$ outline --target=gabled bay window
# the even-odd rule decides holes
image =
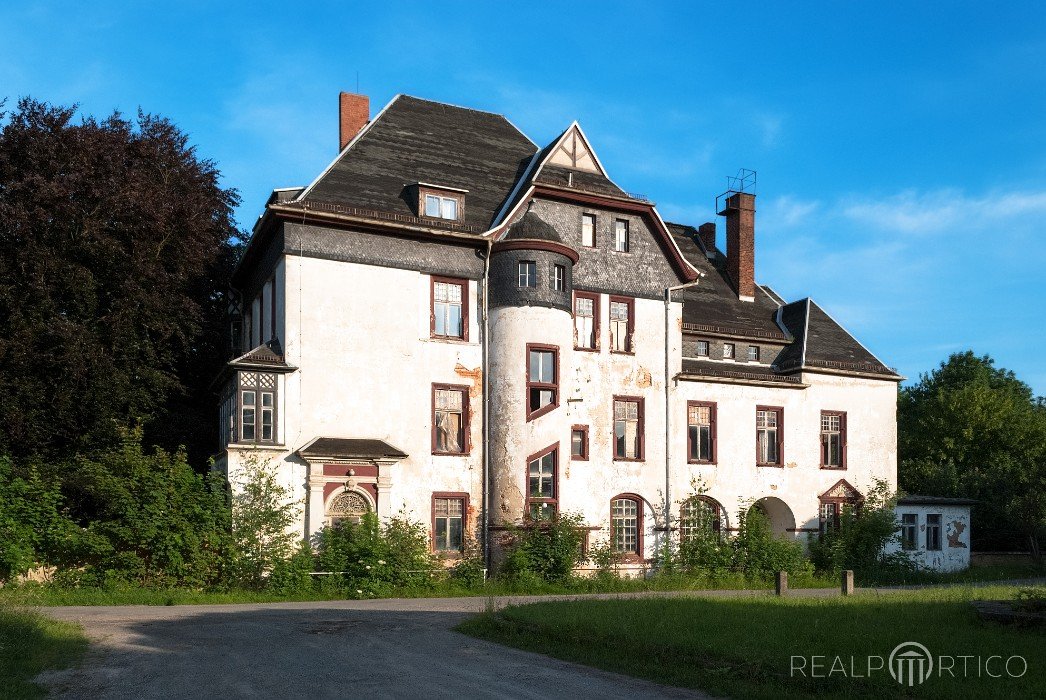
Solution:
[[[275,443],[277,424],[277,387],[278,379],[276,374],[257,372],[239,372],[238,383],[235,394],[236,405],[228,425],[230,442],[245,443]]]

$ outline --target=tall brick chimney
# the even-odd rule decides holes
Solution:
[[[370,119],[369,96],[345,92],[341,92],[339,97],[340,151],[360,132]]]
[[[724,209],[718,214],[725,215],[727,228],[726,245],[727,271],[735,286],[739,299],[746,301],[754,301],[755,293],[754,270],[754,242],[755,194],[742,192],[736,192],[727,198]]]
[[[699,238],[706,252],[707,257],[711,259],[715,257],[716,243],[716,224],[713,222],[708,222],[700,225],[698,229]]]

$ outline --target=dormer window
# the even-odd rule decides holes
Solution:
[[[423,183],[418,183],[418,206],[419,214],[424,217],[452,221],[459,221],[463,218],[464,196],[466,191],[462,190]]]
[[[436,195],[425,195],[425,216],[453,220],[457,220],[458,216],[457,211],[457,199],[449,197],[444,197]]]

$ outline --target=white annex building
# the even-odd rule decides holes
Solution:
[[[233,280],[238,302],[234,334],[242,355],[230,362],[223,394],[221,464],[235,481],[251,458],[275,461],[302,506],[302,535],[370,510],[384,519],[400,512],[431,526],[432,548],[454,554],[471,535],[493,545],[506,524],[562,512],[582,513],[592,542],[609,540],[629,561],[643,562],[697,512],[724,532],[736,528],[739,509],[760,506],[781,535],[799,537],[832,525],[843,503],[858,503],[877,478],[896,488],[896,375],[810,298],[789,302],[755,278],[755,194],[744,180],[718,200],[725,236],[710,222],[696,227],[664,222],[653,203],[613,182],[577,122],[542,148],[500,115],[399,95],[372,118],[366,96],[341,94],[341,151],[310,185],[273,191]]]

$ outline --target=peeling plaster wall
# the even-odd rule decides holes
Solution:
[[[322,527],[322,509],[308,508],[307,465],[293,453],[317,437],[380,438],[410,455],[382,472],[391,475],[391,488],[383,494],[379,487],[378,515],[392,515],[405,508],[415,520],[428,524],[431,517],[431,494],[436,491],[468,493],[474,514],[468,526],[477,527],[482,494],[482,354],[477,281],[468,283],[469,342],[430,339],[431,276],[419,272],[306,257],[286,256],[276,281],[281,284],[279,324],[287,362],[301,369],[280,378],[278,422],[283,449],[263,452],[281,463],[281,479],[306,511],[303,535]],[[468,385],[471,411],[470,431],[471,453],[466,456],[435,456],[431,454],[432,383]],[[233,447],[227,456],[230,478],[237,478],[249,450]]]
[[[704,485],[707,494],[726,509],[729,527],[736,527],[739,508],[768,496],[780,499],[791,510],[797,529],[817,530],[819,526],[819,496],[843,478],[863,494],[868,492],[875,478],[884,479],[895,489],[897,481],[896,448],[896,383],[806,372],[801,379],[810,387],[797,389],[686,381],[678,383],[672,418],[673,508],[678,518],[678,502],[692,491],[691,480]],[[717,403],[717,465],[688,464],[686,456],[686,401],[711,401]],[[758,405],[783,407],[783,467],[756,467],[756,409]],[[846,411],[847,417],[846,470],[820,468],[820,411]]]
[[[915,504],[913,505],[897,505],[895,509],[898,526],[900,526],[903,514],[916,514],[918,519],[916,549],[908,553],[920,567],[941,571],[955,571],[964,570],[970,566],[971,520],[969,505],[945,505]],[[928,514],[938,514],[942,515],[941,550],[937,551],[926,550],[926,523]],[[901,550],[900,542],[894,542],[887,547],[887,551],[894,552]]]

